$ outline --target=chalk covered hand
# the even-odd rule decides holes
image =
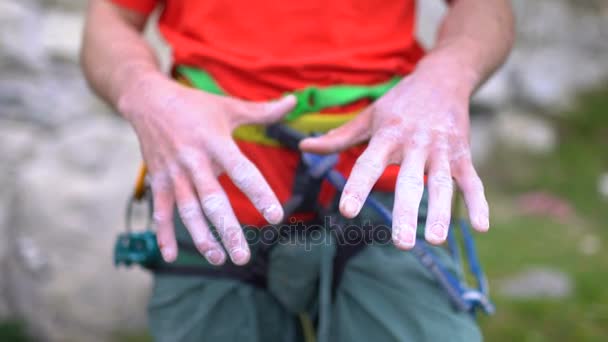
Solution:
[[[137,134],[144,159],[148,167],[154,199],[154,217],[159,245],[164,259],[169,262],[177,258],[177,247],[172,219],[175,205],[196,246],[209,262],[216,265],[224,263],[226,254],[211,232],[204,218],[206,216],[216,229],[233,262],[240,265],[247,263],[250,258],[250,251],[242,231],[227,197],[217,180],[218,174],[225,172],[271,224],[281,222],[283,215],[282,207],[270,187],[254,164],[243,155],[232,138],[232,130],[243,124],[266,124],[277,121],[294,107],[296,100],[291,95],[274,102],[247,102],[228,97],[218,96],[183,86],[160,75],[151,75],[135,82],[122,94],[117,107],[133,126]]]
[[[429,206],[424,236],[429,243],[440,244],[446,240],[450,221],[454,179],[463,193],[473,228],[479,231],[487,231],[489,227],[489,211],[482,183],[472,164],[469,140],[469,102],[474,83],[473,78],[453,63],[441,61],[420,63],[417,69],[350,122],[322,136],[305,139],[299,146],[304,150],[317,153],[332,153],[369,140],[368,146],[356,162],[344,188],[339,205],[341,213],[349,219],[357,215],[375,183],[389,164],[400,164],[393,211],[393,240],[396,246],[402,249],[410,249],[415,245],[418,210],[424,188],[424,173],[428,175]]]

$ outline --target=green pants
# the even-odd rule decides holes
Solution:
[[[268,266],[268,283],[265,289],[235,279],[198,276],[156,275],[153,292],[149,304],[149,323],[154,338],[161,342],[203,341],[303,341],[309,338],[311,328],[319,319],[318,313],[324,304],[319,299],[323,294],[323,273],[336,250],[336,241],[331,240],[325,230],[321,229],[306,234],[300,239],[281,240],[271,249]],[[389,238],[387,242],[370,243],[347,262],[324,319],[329,320],[327,335],[330,341],[480,341],[481,335],[475,321],[469,314],[456,311],[443,291],[427,270],[423,268],[411,253],[399,250],[392,245]],[[365,207],[357,220],[348,222],[355,225],[381,224],[379,218]],[[456,267],[443,248],[431,247],[449,271],[456,272]],[[426,198],[421,206],[418,232],[421,237],[426,213]],[[388,207],[392,207],[393,195],[379,194],[380,198]],[[179,239],[186,239],[187,235],[181,222],[177,219]],[[259,235],[261,231],[247,230],[248,236]],[[196,256],[198,264],[213,267]],[[255,257],[257,248],[253,243],[251,256]],[[181,251],[179,260],[186,260]]]

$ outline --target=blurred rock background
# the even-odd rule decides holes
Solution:
[[[0,320],[23,321],[29,335],[45,341],[101,341],[123,339],[145,329],[145,305],[150,284],[150,276],[138,270],[115,270],[111,254],[115,235],[123,229],[123,210],[130,191],[140,158],[136,139],[127,125],[96,99],[87,88],[78,68],[78,54],[86,2],[62,0],[0,0]],[[555,184],[536,184],[533,172],[541,162],[560,164],[563,127],[571,125],[567,114],[580,108],[580,95],[594,89],[605,89],[608,79],[608,2],[600,0],[514,0],[518,37],[516,47],[507,63],[475,97],[473,105],[472,141],[475,159],[488,183],[493,211],[506,228],[481,239],[481,253],[489,259],[487,267],[501,269],[489,275],[496,282],[507,311],[502,320],[514,325],[520,312],[537,314],[527,303],[510,306],[511,300],[577,297],[577,277],[561,269],[561,262],[518,267],[530,263],[528,259],[499,258],[530,235],[530,231],[515,231],[507,227],[533,225],[532,231],[551,233],[554,221],[517,221],[521,211],[513,200],[521,191],[556,190],[548,193],[535,193],[521,200],[525,209],[535,208],[550,219],[564,218],[564,230],[574,226],[580,234],[567,241],[576,245],[576,253],[598,258],[606,241],[592,222],[580,218],[579,207],[589,207],[558,193],[570,183],[559,181],[570,174],[557,175]],[[419,36],[427,46],[432,43],[437,23],[446,9],[439,0],[420,0]],[[597,208],[606,207],[608,195],[608,158],[604,152],[594,164],[589,183],[597,185]],[[608,305],[606,301],[600,305],[592,318],[600,326],[605,322],[604,331],[592,325],[591,337],[608,334]],[[158,49],[165,67],[169,65],[169,52],[151,26],[146,35]],[[490,335],[504,336],[502,329],[516,328],[488,322],[484,326]],[[523,327],[521,337],[545,340],[545,332]],[[594,265],[599,277],[608,276],[605,263]],[[528,255],[532,259],[544,245],[532,245]],[[570,309],[590,312],[577,301]],[[548,306],[568,315],[558,304]],[[555,170],[539,170],[540,174],[560,172]],[[513,169],[514,160],[521,161],[519,169]],[[608,300],[605,290],[600,297],[590,297]],[[577,259],[576,268],[588,259]]]

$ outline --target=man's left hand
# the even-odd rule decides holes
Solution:
[[[393,211],[393,241],[400,249],[410,249],[415,245],[418,210],[424,189],[424,173],[428,175],[429,206],[425,231],[426,240],[434,244],[440,244],[446,240],[450,223],[454,180],[463,193],[472,225],[477,231],[487,231],[489,227],[489,210],[482,183],[472,163],[469,139],[469,103],[472,87],[468,86],[467,74],[455,64],[448,61],[444,63],[421,63],[418,68],[377,101],[363,111],[352,121],[322,136],[305,139],[300,146],[302,150],[315,153],[333,153],[369,140],[368,146],[357,160],[340,199],[340,211],[347,218],[355,217],[378,179],[389,164],[400,164]]]

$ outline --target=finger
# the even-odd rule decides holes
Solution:
[[[370,192],[378,179],[384,171],[388,162],[391,153],[394,148],[394,144],[384,138],[372,138],[369,145],[363,153],[359,156],[345,185],[340,201],[340,211],[345,217],[350,218],[357,216]]]
[[[274,224],[280,223],[283,218],[283,210],[281,204],[263,176],[251,161],[244,156],[236,144],[231,140],[224,142],[221,152],[214,155],[215,160],[222,166],[235,185],[250,199],[253,204],[269,223]]]
[[[173,214],[174,197],[171,189],[169,177],[165,174],[155,173],[151,178],[151,186],[153,194],[153,220],[157,236],[157,242],[164,260],[169,263],[175,261],[177,257],[177,243],[175,237],[174,227],[172,218]]]
[[[242,229],[236,218],[227,196],[215,179],[206,184],[205,188],[200,190],[201,203],[205,214],[215,227],[220,236],[223,243],[230,256],[233,263],[237,265],[244,265],[250,260],[250,251]]]
[[[451,208],[453,189],[453,182],[451,176],[447,150],[447,141],[441,140],[435,146],[431,153],[429,164],[428,180],[429,200],[429,206],[426,223],[425,232],[425,237],[428,242],[435,244],[440,244],[444,242],[447,237],[451,216]]]
[[[291,111],[296,106],[297,100],[294,95],[287,95],[276,101],[260,102],[254,102],[231,99],[231,104],[235,118],[235,122],[237,126],[243,124],[266,124],[276,122]]]
[[[394,206],[393,211],[393,241],[398,248],[406,250],[414,247],[416,240],[416,235],[419,205],[423,195],[424,189],[424,171],[427,155],[426,149],[422,148],[411,148],[405,152],[405,157],[401,165],[396,185]]]
[[[301,150],[312,153],[327,154],[337,152],[360,143],[369,139],[371,131],[370,123],[371,115],[371,109],[368,109],[358,115],[351,121],[321,136],[307,138],[301,141],[299,146]]]
[[[200,252],[211,264],[218,265],[224,263],[226,257],[224,252],[219,244],[211,232],[202,213],[198,199],[186,172],[179,169],[174,176],[173,182],[178,211],[183,222],[190,234],[195,245]]]
[[[472,225],[477,231],[484,232],[489,229],[489,207],[485,196],[483,184],[474,167],[469,153],[464,157],[460,158],[452,163],[453,167],[453,174],[459,187],[462,191]]]

